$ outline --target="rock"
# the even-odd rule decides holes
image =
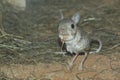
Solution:
[[[26,7],[26,0],[5,0],[4,2],[11,4],[16,10],[20,10],[24,11]]]

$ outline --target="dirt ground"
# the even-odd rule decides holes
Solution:
[[[25,11],[16,11],[11,5],[2,3],[2,1],[0,1],[0,80],[119,80],[120,78],[120,5],[120,1],[118,0],[63,0],[27,0],[27,7]],[[79,25],[79,27],[83,28],[85,31],[92,35],[100,38],[103,44],[102,50],[97,54],[89,54],[89,56],[84,65],[84,70],[82,71],[78,70],[79,64],[84,55],[80,55],[75,62],[72,70],[70,72],[68,69],[68,64],[73,56],[67,55],[64,56],[60,54],[55,54],[55,52],[60,52],[60,48],[58,44],[58,33],[57,31],[58,25],[60,18],[60,14],[59,10],[63,11],[65,17],[71,17],[74,13],[79,12],[80,12],[81,18]],[[97,46],[97,44],[94,44],[92,48],[94,50]],[[88,20],[91,19],[92,17],[92,20]]]

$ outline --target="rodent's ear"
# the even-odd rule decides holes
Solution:
[[[63,10],[59,10],[60,14],[61,15],[60,20],[64,19],[64,17],[62,11]]]
[[[75,23],[76,24],[79,22],[80,18],[80,13],[78,12],[79,13],[75,13],[72,18],[72,19]]]

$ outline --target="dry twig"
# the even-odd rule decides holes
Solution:
[[[120,46],[120,43],[117,43],[117,44],[110,48],[108,49],[113,49],[119,46]]]

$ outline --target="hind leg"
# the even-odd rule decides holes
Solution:
[[[83,66],[88,56],[88,52],[85,52],[84,58],[82,60],[79,66],[79,70],[83,70]]]
[[[76,54],[73,58],[71,62],[69,63],[68,70],[71,70],[75,61],[77,58],[79,54]]]

